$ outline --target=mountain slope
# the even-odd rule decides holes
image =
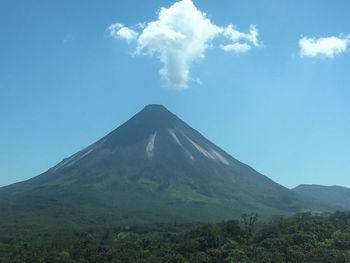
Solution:
[[[350,189],[345,187],[339,186],[333,186],[311,185],[307,185],[303,184],[296,187],[292,190],[298,193],[315,199],[328,204],[332,206],[341,210],[350,210]]]
[[[53,224],[71,224],[77,226],[95,224],[100,222],[124,224],[128,223],[189,221],[212,221],[238,217],[241,213],[254,212],[264,215],[287,213],[309,210],[325,210],[330,209],[321,203],[302,196],[276,183],[237,160],[222,150],[161,105],[149,105],[121,126],[90,146],[66,159],[44,173],[27,181],[0,188],[0,216],[8,221],[22,218],[21,222],[29,223],[36,228],[39,222],[49,222]]]

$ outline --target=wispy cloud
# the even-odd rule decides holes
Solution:
[[[259,35],[258,31],[255,25],[251,25],[249,33],[246,33],[238,31],[236,27],[234,25],[230,24],[224,29],[223,33],[232,43],[224,45],[221,45],[221,48],[225,51],[231,51],[239,53],[243,53],[248,51],[251,50],[252,45],[253,46],[258,47],[259,45],[258,37]]]
[[[157,20],[149,22],[140,26],[137,25],[131,28],[118,23],[112,24],[108,29],[111,36],[119,39],[123,39],[129,42],[136,41],[136,49],[135,54],[140,55],[145,54],[154,55],[160,60],[162,67],[159,74],[173,87],[180,89],[186,88],[190,79],[190,68],[191,64],[204,58],[206,50],[213,45],[213,39],[219,36],[223,36],[227,43],[220,45],[221,49],[228,52],[244,53],[249,51],[254,46],[258,46],[258,32],[255,26],[251,26],[249,33],[244,33],[239,31],[231,24],[226,27],[217,26],[208,18],[206,14],[197,9],[191,0],[182,0],[167,8],[161,8],[158,14]]]
[[[301,57],[324,57],[333,58],[337,55],[344,53],[347,49],[350,39],[350,35],[345,36],[341,34],[339,37],[331,36],[330,37],[318,38],[319,39],[314,38],[302,37],[299,41],[299,45],[300,49],[299,53]]]
[[[139,35],[138,32],[127,27],[122,24],[118,23],[111,24],[108,28],[110,35],[111,36],[117,38],[123,39],[129,42],[133,40],[137,39],[138,35]]]
[[[245,43],[232,43],[234,44],[221,45],[221,47],[224,51],[229,52],[241,53],[245,53],[251,50],[251,46],[249,44]]]

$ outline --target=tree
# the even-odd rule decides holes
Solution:
[[[249,244],[251,239],[253,235],[254,229],[258,219],[258,214],[256,213],[251,213],[249,214],[243,214],[241,217],[241,218],[243,225],[243,230],[245,242],[247,244]]]

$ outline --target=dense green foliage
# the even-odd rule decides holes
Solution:
[[[79,233],[67,232],[31,235],[29,236],[1,233],[0,240],[0,263],[23,262],[55,262],[68,263],[79,262],[83,263],[94,262],[208,262],[315,262],[350,262],[350,212],[338,212],[333,214],[321,215],[313,215],[309,213],[298,214],[290,217],[273,217],[267,222],[261,222],[255,214],[243,215],[240,220],[233,220],[215,224],[195,225],[154,225],[91,229]]]

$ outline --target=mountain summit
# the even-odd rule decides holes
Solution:
[[[27,181],[0,188],[0,216],[7,219],[21,217],[23,221],[32,224],[40,217],[50,218],[46,221],[54,223],[87,225],[101,221],[106,222],[121,223],[192,221],[211,221],[234,218],[245,212],[256,212],[263,215],[287,213],[309,210],[322,210],[327,208],[320,203],[300,196],[296,193],[276,183],[244,164],[235,159],[203,136],[161,105],[148,105],[128,121],[101,139],[79,152],[67,158],[46,172]]]

